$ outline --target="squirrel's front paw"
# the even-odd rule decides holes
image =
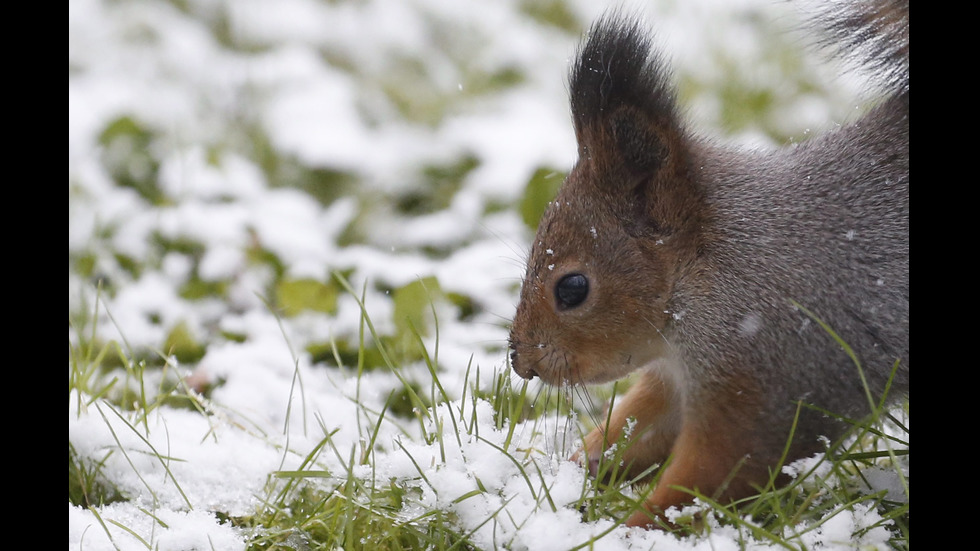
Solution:
[[[604,428],[600,427],[593,430],[584,438],[583,445],[572,455],[570,459],[588,469],[590,476],[594,477],[598,476],[600,459],[606,450],[605,437],[605,433]]]

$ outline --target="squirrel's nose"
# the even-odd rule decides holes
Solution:
[[[531,367],[521,366],[518,357],[517,349],[512,349],[510,354],[511,366],[514,371],[521,377],[525,379],[530,380],[538,376],[537,372]]]

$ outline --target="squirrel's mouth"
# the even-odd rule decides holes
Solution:
[[[523,345],[513,344],[510,353],[511,367],[516,374],[527,381],[538,378],[545,383],[551,385],[560,385],[579,384],[583,382],[577,372],[576,363],[573,356],[550,345],[542,343],[531,345]]]
[[[622,365],[613,367],[581,357],[545,344],[527,346],[513,347],[510,353],[511,367],[516,374],[527,381],[538,378],[544,383],[555,386],[592,384],[605,382],[633,369]]]
[[[531,380],[540,375],[537,372],[532,366],[528,366],[523,360],[523,355],[519,357],[517,349],[512,347],[510,354],[510,359],[511,367],[516,374],[522,378],[527,380]]]
[[[622,378],[632,372],[645,367],[664,357],[664,351],[661,347],[650,344],[638,347],[634,346],[618,352],[598,351],[594,353],[572,352],[566,347],[545,343],[526,344],[516,340],[511,340],[509,358],[511,367],[518,376],[526,380],[538,378],[543,382],[550,385],[582,385],[599,384]]]
[[[514,372],[523,379],[531,380],[537,377],[550,384],[554,384],[551,375],[553,371],[565,371],[562,367],[566,362],[560,361],[552,355],[553,349],[544,343],[531,345],[522,344],[512,338],[510,344],[510,364]]]

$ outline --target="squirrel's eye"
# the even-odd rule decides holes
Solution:
[[[559,308],[571,308],[577,306],[583,302],[587,296],[589,291],[589,282],[585,275],[575,273],[567,275],[559,280],[555,288],[555,294]]]

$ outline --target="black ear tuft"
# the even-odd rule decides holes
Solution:
[[[645,29],[636,17],[625,17],[614,11],[602,17],[594,23],[572,69],[570,79],[571,107],[577,133],[598,124],[621,108],[631,107],[652,121],[664,118],[675,119],[675,100],[668,70],[658,54],[654,52]]]
[[[597,169],[617,172],[631,181],[636,177],[651,177],[664,167],[683,133],[677,119],[674,94],[669,72],[658,54],[653,50],[645,28],[636,17],[624,17],[615,11],[599,19],[592,27],[572,69],[570,79],[571,107],[581,155],[587,155]]]

